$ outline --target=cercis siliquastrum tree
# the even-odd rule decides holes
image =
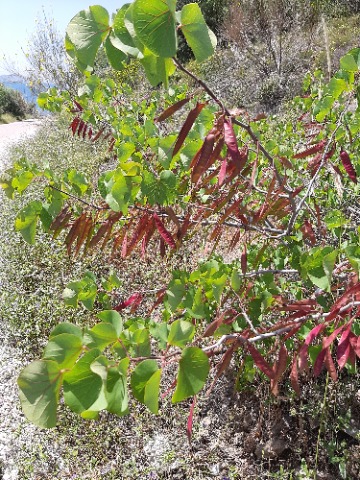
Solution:
[[[310,358],[315,376],[325,367],[334,381],[343,368],[353,371],[360,348],[358,316],[360,301],[360,249],[356,219],[347,217],[358,191],[357,177],[360,122],[356,97],[360,50],[353,50],[342,58],[339,72],[325,85],[319,73],[306,79],[306,94],[291,105],[292,116],[272,118],[229,109],[211,89],[177,60],[177,36],[180,29],[198,61],[202,61],[213,54],[217,40],[208,28],[197,4],[187,4],[178,13],[175,0],[137,0],[120,8],[110,24],[108,12],[100,6],[91,6],[74,17],[67,28],[66,49],[86,78],[76,99],[52,89],[39,97],[39,105],[55,112],[66,108],[73,116],[70,127],[73,134],[93,142],[106,138],[116,167],[101,174],[93,186],[83,173],[68,169],[60,177],[48,169],[42,169],[22,160],[4,174],[2,185],[10,198],[23,192],[35,180],[44,187],[44,201],[33,200],[18,213],[15,226],[27,242],[35,243],[38,224],[52,236],[63,232],[69,256],[86,255],[99,247],[125,260],[131,255],[147,256],[149,248],[163,257],[193,246],[195,233],[211,245],[211,251],[228,249],[239,252],[231,263],[211,255],[191,271],[173,270],[170,282],[151,291],[128,288],[128,295],[119,303],[111,293],[120,283],[114,273],[102,285],[90,271],[82,279],[69,283],[63,294],[65,304],[76,308],[79,303],[96,314],[98,322],[91,328],[61,322],[52,332],[42,358],[29,364],[21,373],[18,380],[23,411],[29,420],[42,427],[53,427],[61,391],[67,406],[85,418],[96,418],[102,409],[120,415],[128,413],[128,391],[154,413],[158,413],[161,376],[177,363],[177,372],[170,383],[173,403],[195,397],[203,388],[217,380],[234,360],[240,377],[248,378],[255,367],[270,380],[272,393],[277,394],[280,381],[286,374],[298,394]],[[129,88],[90,74],[101,45],[114,69],[126,69],[129,62],[140,62],[152,87],[163,84],[139,101],[132,100]],[[145,300],[154,297],[148,316],[132,316]],[[177,71],[179,80],[169,88],[169,78]],[[193,88],[186,87],[184,78],[188,78]]]

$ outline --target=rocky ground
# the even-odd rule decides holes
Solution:
[[[23,365],[23,360],[20,353],[12,343],[8,326],[0,317],[0,478],[3,480],[18,480],[17,463],[17,455],[20,453],[23,442],[28,442],[32,440],[33,428],[27,424],[27,431],[23,432],[22,438],[19,437],[23,416],[20,411],[17,392],[16,379],[20,369]],[[4,125],[0,125],[0,172],[7,163],[7,154],[9,147],[15,143],[25,140],[35,134],[42,122],[36,119],[32,119],[22,122],[18,122]]]

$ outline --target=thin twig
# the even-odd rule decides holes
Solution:
[[[83,204],[98,211],[109,210],[109,207],[100,207],[92,203],[86,201],[72,194],[62,190],[59,188],[53,185],[50,185],[49,183],[48,187],[53,189],[69,197],[74,199]]]

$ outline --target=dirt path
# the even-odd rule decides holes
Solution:
[[[36,436],[36,430],[31,425],[24,423],[24,419],[19,407],[16,379],[23,364],[23,360],[20,353],[12,344],[9,337],[9,329],[0,316],[0,479],[5,480],[19,480],[17,464],[18,457],[18,453],[21,452],[26,442],[33,441]],[[12,145],[34,135],[41,124],[41,120],[33,119],[22,122],[0,125],[0,175],[6,162],[6,156],[8,148]],[[2,286],[1,273],[1,265],[0,268],[0,291]],[[2,198],[3,193],[0,191],[0,203]],[[2,261],[0,257],[0,265]]]
[[[19,122],[15,122],[10,124],[0,125],[0,159],[3,154],[7,151],[8,147],[17,142],[23,139],[34,135],[41,124],[41,120],[37,119],[30,119],[25,121]],[[0,166],[1,169],[1,163]]]

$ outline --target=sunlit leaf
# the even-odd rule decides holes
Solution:
[[[38,360],[31,363],[23,369],[18,378],[19,395],[23,411],[29,421],[42,428],[50,428],[56,426],[56,411],[59,399],[59,393],[62,381],[62,373],[57,363],[50,360]]]
[[[179,402],[194,395],[200,391],[205,384],[209,371],[209,360],[207,356],[200,348],[194,347],[188,347],[183,350],[181,358],[179,362],[179,370],[177,378],[177,386],[172,398],[173,403]]]

